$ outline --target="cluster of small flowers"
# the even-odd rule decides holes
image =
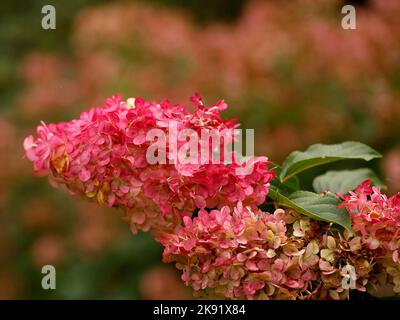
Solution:
[[[274,215],[264,214],[258,210],[254,211],[240,203],[232,210],[227,207],[209,212],[202,209],[194,219],[184,218],[184,227],[174,234],[166,234],[158,240],[164,245],[163,262],[176,262],[177,268],[183,270],[182,280],[192,287],[199,296],[213,298],[220,297],[233,299],[238,298],[271,297],[281,298],[285,295],[290,295],[290,288],[302,285],[295,281],[299,279],[299,275],[294,276],[295,280],[289,279],[284,272],[291,263],[291,259],[280,251],[287,242],[285,223],[276,216],[283,211],[279,209]],[[309,274],[307,279],[312,279],[313,275]],[[293,270],[294,274],[299,270]]]
[[[153,230],[171,229],[180,224],[183,216],[191,216],[196,208],[220,208],[227,205],[232,207],[239,201],[255,206],[263,202],[268,191],[269,181],[274,178],[274,173],[268,169],[269,160],[264,157],[250,159],[253,170],[245,174],[239,173],[237,169],[244,168],[249,163],[241,163],[234,155],[222,153],[222,156],[232,156],[231,164],[224,164],[224,157],[220,163],[215,163],[212,151],[208,160],[194,165],[181,162],[172,154],[169,162],[150,164],[146,157],[149,146],[157,141],[148,141],[147,133],[153,129],[159,129],[165,132],[167,139],[176,138],[169,128],[170,121],[177,124],[177,130],[191,129],[196,132],[203,130],[217,130],[220,134],[219,138],[231,135],[233,140],[237,132],[235,120],[222,120],[220,112],[228,107],[222,100],[213,106],[205,107],[197,94],[191,99],[197,109],[191,114],[184,105],[173,105],[166,101],[159,103],[148,102],[141,98],[122,100],[120,96],[109,97],[103,107],[95,108],[81,114],[80,119],[54,124],[42,124],[37,129],[37,138],[30,136],[25,139],[24,146],[28,159],[33,162],[35,172],[40,175],[48,175],[52,185],[65,185],[71,192],[95,199],[101,204],[124,208],[126,213],[124,218],[129,221],[133,232]],[[166,143],[165,153],[170,156],[170,149]],[[178,148],[187,141],[179,141]]]
[[[197,296],[211,298],[248,299],[349,299],[349,288],[363,291],[376,289],[380,277],[386,268],[376,252],[369,250],[368,244],[361,240],[361,236],[346,231],[343,235],[327,223],[309,219],[290,210],[277,209],[273,214],[266,213],[243,206],[240,202],[233,210],[227,207],[209,212],[202,210],[195,219],[184,218],[184,227],[172,234],[166,234],[158,240],[165,246],[163,257],[164,262],[176,262],[177,268],[183,271],[182,278],[185,283],[193,288]],[[382,279],[391,284],[391,279]],[[349,265],[353,270],[345,269]],[[343,282],[350,284],[344,287]]]
[[[400,243],[400,193],[390,197],[383,195],[378,187],[371,187],[371,181],[367,180],[362,184],[353,192],[348,195],[343,196],[344,202],[340,205],[347,209],[351,215],[353,225],[353,229],[359,236],[357,241],[357,245],[364,245],[380,259],[383,263],[385,270],[389,277],[393,277],[394,291],[400,294],[400,261],[399,257]]]

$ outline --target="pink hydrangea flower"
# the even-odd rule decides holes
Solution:
[[[191,287],[201,296],[236,299],[260,299],[279,298],[294,299],[303,291],[310,287],[312,281],[316,279],[316,275],[311,267],[317,264],[319,260],[312,249],[314,242],[304,248],[301,242],[291,242],[286,233],[286,223],[280,216],[286,212],[279,208],[274,214],[263,213],[259,210],[254,210],[239,203],[233,210],[226,206],[219,210],[213,210],[209,213],[202,209],[193,220],[188,217],[184,219],[185,225],[180,230],[173,234],[164,234],[159,240],[165,247],[163,255],[164,262],[176,262],[178,268],[183,270],[182,280]]]
[[[351,233],[347,231],[342,234],[330,224],[310,219],[291,210],[278,209],[272,214],[254,210],[239,203],[234,209],[227,207],[209,212],[201,210],[196,218],[184,217],[184,225],[171,234],[164,234],[158,239],[164,247],[163,258],[164,262],[175,262],[178,269],[182,270],[182,280],[194,290],[196,296],[211,298],[246,299],[348,299],[351,288],[361,291],[373,291],[377,289],[379,282],[391,284],[397,281],[393,279],[382,279],[382,274],[388,270],[378,251],[370,249],[368,244],[359,233]],[[343,287],[343,279],[347,276],[354,281],[354,287]],[[345,272],[345,265],[354,268],[354,274]]]
[[[381,193],[380,188],[370,186],[371,181],[367,180],[359,186],[356,190],[342,197],[344,200],[341,206],[347,209],[351,215],[353,228],[354,231],[359,234],[361,245],[365,246],[367,250],[374,252],[383,262],[384,268],[383,273],[392,277],[395,292],[400,294],[400,262],[399,258],[400,242],[400,194],[389,197]]]
[[[96,199],[99,203],[124,208],[126,213],[124,218],[130,222],[132,231],[153,229],[168,230],[180,224],[182,217],[192,215],[196,208],[201,209],[228,206],[232,207],[239,201],[255,207],[263,202],[268,191],[269,182],[273,179],[274,173],[268,169],[269,160],[263,157],[249,159],[253,169],[250,174],[242,174],[237,170],[244,166],[233,153],[222,154],[222,163],[214,163],[211,151],[207,160],[197,164],[187,163],[176,158],[168,143],[165,151],[161,148],[157,151],[167,153],[166,163],[149,163],[147,155],[148,148],[159,141],[147,140],[147,135],[150,130],[158,129],[165,133],[167,139],[176,139],[177,132],[185,130],[201,134],[200,130],[213,130],[219,135],[231,140],[235,139],[237,128],[236,120],[223,120],[220,113],[228,106],[222,101],[209,107],[205,106],[197,94],[192,100],[195,104],[196,110],[192,113],[183,105],[173,105],[167,101],[159,103],[146,101],[141,98],[123,100],[120,96],[109,97],[103,107],[94,108],[81,114],[80,119],[54,124],[41,124],[37,129],[37,137],[30,136],[25,139],[24,146],[28,159],[33,162],[34,170],[38,175],[48,176],[53,185],[63,184],[73,193],[79,194],[91,199]],[[178,140],[176,148],[182,147],[187,141]],[[228,157],[232,157],[232,161],[227,164],[223,162]],[[169,129],[172,122],[176,127],[176,131]]]

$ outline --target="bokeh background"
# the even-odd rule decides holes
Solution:
[[[400,0],[375,0],[353,1],[325,0],[262,1],[248,0],[184,0],[109,1],[95,0],[53,1],[35,0],[25,1],[1,0],[0,13],[0,299],[33,298],[64,299],[149,299],[190,298],[191,294],[183,287],[174,268],[161,263],[161,247],[147,234],[131,235],[127,226],[119,220],[116,211],[70,197],[64,190],[53,190],[45,179],[33,177],[29,161],[24,158],[22,144],[24,136],[32,133],[39,121],[49,122],[72,119],[91,106],[100,105],[106,97],[118,92],[125,97],[140,96],[151,100],[167,98],[174,102],[187,102],[190,95],[199,91],[208,104],[224,97],[230,106],[225,117],[238,117],[244,128],[255,128],[257,155],[268,155],[273,161],[280,162],[294,149],[302,149],[313,143],[333,143],[345,140],[358,140],[373,146],[385,155],[384,159],[371,165],[380,172],[391,194],[400,189]],[[48,291],[41,289],[41,267],[50,263],[57,268],[57,289]],[[357,30],[341,29],[341,7],[345,4],[355,4],[357,12]],[[56,7],[57,30],[41,30],[41,7],[49,3]]]

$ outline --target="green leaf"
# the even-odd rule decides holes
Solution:
[[[313,219],[334,223],[343,227],[351,231],[351,222],[350,217],[346,209],[339,209],[340,199],[335,195],[330,193],[326,194],[318,194],[306,191],[298,191],[287,197],[281,194],[278,189],[271,185],[268,196],[274,200],[278,205],[294,209],[297,212],[306,215]]]
[[[367,168],[360,168],[362,169],[351,170],[333,171],[329,171],[322,175],[314,179],[313,183],[313,187],[316,192],[320,193],[330,191],[328,192],[339,193],[344,194],[355,189],[361,183],[368,179],[371,180],[372,184],[382,189],[385,189],[385,187],[375,173],[371,169]]]
[[[280,175],[280,180],[285,181],[303,171],[316,166],[346,159],[362,159],[366,161],[381,157],[379,153],[367,145],[357,142],[350,141],[344,143],[329,145],[317,144],[310,146],[305,152],[295,151],[290,154],[282,166],[282,169]]]
[[[276,173],[277,177],[275,178],[271,181],[271,185],[275,186],[278,189],[284,194],[289,194],[294,192],[300,190],[300,183],[298,177],[295,176],[290,178],[284,182],[281,182],[278,177],[279,177],[281,171],[281,167],[277,165],[274,167],[270,169],[273,169]]]

